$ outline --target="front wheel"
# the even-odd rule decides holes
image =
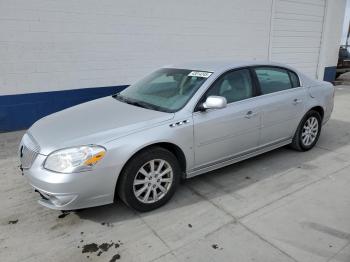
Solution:
[[[139,211],[149,211],[157,208],[163,205],[172,197],[179,182],[181,173],[180,167],[176,157],[170,152],[163,148],[157,147],[142,151],[135,156],[128,162],[121,175],[117,190],[121,199],[129,206]]]
[[[295,134],[291,145],[293,148],[299,151],[305,151],[309,150],[314,147],[318,140],[321,132],[322,120],[321,116],[320,115],[317,111],[311,110],[304,117],[301,121]]]

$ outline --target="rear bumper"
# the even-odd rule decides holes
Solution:
[[[322,120],[322,125],[325,125],[328,121],[330,119],[333,109],[334,105],[332,104],[331,103],[330,107],[328,107],[325,111],[325,113]]]
[[[41,166],[47,156],[38,155],[30,169],[23,170],[23,174],[27,179],[31,186],[41,194],[43,198],[37,201],[42,205],[52,209],[63,210],[72,210],[108,204],[114,202],[114,195],[117,178],[118,169],[114,167],[107,167],[99,166],[91,171],[69,174],[58,173],[46,170]]]
[[[327,98],[327,102],[325,111],[323,119],[323,125],[327,123],[330,118],[334,108],[334,99],[335,91],[334,86],[332,92]]]

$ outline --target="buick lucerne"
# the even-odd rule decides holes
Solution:
[[[154,72],[115,95],[94,100],[66,109],[40,119],[25,133],[21,141],[19,151],[22,172],[32,186],[41,196],[39,203],[49,208],[61,210],[73,210],[112,203],[116,199],[120,199],[133,208],[140,211],[148,211],[159,207],[167,202],[173,195],[181,179],[188,178],[229,165],[271,150],[287,145],[299,151],[307,151],[314,147],[319,138],[322,126],[329,119],[333,109],[334,89],[333,85],[326,82],[315,80],[288,66],[279,63],[255,62],[246,62],[227,63],[220,62],[198,63],[164,67]]]

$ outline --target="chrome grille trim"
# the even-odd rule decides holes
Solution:
[[[40,147],[39,145],[34,138],[30,133],[26,133],[23,137],[22,141],[26,146],[28,148],[37,153],[41,152],[40,151]]]
[[[40,151],[40,147],[33,137],[28,133],[26,133],[23,137],[20,146],[20,155],[21,167],[24,169],[28,169],[31,167],[37,156]]]

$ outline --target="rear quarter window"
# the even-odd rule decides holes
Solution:
[[[300,87],[300,83],[299,78],[296,73],[295,73],[291,71],[289,71],[290,78],[292,83],[293,87]]]

